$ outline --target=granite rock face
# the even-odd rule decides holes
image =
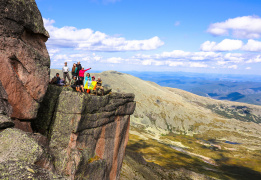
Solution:
[[[48,180],[55,179],[67,179],[63,177],[56,174],[52,165],[52,161],[51,156],[48,152],[46,148],[49,146],[41,142],[40,135],[36,135],[31,133],[27,133],[21,130],[14,128],[7,128],[0,132],[0,140],[1,144],[0,149],[0,179],[8,179],[12,180],[21,179],[44,179]]]
[[[130,124],[130,116],[134,111],[136,105],[133,94],[125,94],[113,93],[103,96],[94,96],[71,91],[71,89],[52,85],[49,85],[47,93],[42,102],[37,117],[32,123],[34,133],[29,133],[16,128],[5,127],[0,132],[0,179],[71,179],[108,179],[112,180],[119,179],[127,143]]]
[[[0,130],[3,129],[11,127],[15,126],[14,125],[14,123],[9,117],[12,112],[12,108],[8,101],[8,96],[5,90],[2,85],[1,80],[0,83]]]
[[[33,128],[48,137],[50,151],[54,158],[54,165],[58,174],[71,177],[73,179],[119,179],[120,172],[128,139],[128,134],[130,123],[130,116],[135,110],[134,94],[122,94],[114,93],[104,96],[92,96],[70,91],[65,91],[60,87],[50,85],[39,110],[38,117],[33,123]]]
[[[36,118],[38,107],[39,109],[39,102],[41,102],[46,91],[49,80],[49,75],[50,59],[45,44],[49,36],[44,27],[42,17],[34,0],[0,0],[0,80],[8,96],[8,101],[13,108],[11,116],[13,118],[27,120]]]
[[[24,161],[5,161],[7,162],[0,163],[0,179],[17,180],[26,180],[30,179],[37,180],[70,180],[69,178],[63,177],[53,173],[36,165],[27,163]]]

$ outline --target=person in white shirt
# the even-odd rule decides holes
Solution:
[[[66,84],[66,76],[68,79],[70,84],[71,80],[71,79],[69,75],[69,68],[67,66],[67,62],[63,63],[65,64],[63,68],[62,68],[64,80]]]

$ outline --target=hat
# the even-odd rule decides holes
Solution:
[[[95,76],[92,76],[92,78],[95,78]]]
[[[82,68],[84,69],[84,65]]]

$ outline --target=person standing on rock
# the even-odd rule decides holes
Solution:
[[[81,67],[80,61],[79,61],[76,66],[77,70],[76,68],[76,73],[78,79],[79,77],[79,73],[81,69],[82,71],[82,65]]]
[[[77,68],[75,63],[74,62],[72,69],[72,73],[71,71],[72,75],[72,79],[75,75],[77,78]]]
[[[91,68],[84,70],[84,67],[82,67],[82,68],[79,72],[79,78],[85,79],[84,78],[84,73],[89,70],[91,69]]]
[[[63,68],[62,69],[63,73],[63,77],[66,85],[66,78],[68,78],[70,84],[71,80],[69,74],[69,69],[67,65],[67,62],[63,63],[65,64]]]

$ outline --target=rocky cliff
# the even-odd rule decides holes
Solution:
[[[121,168],[125,150],[128,140],[128,135],[130,123],[130,116],[135,110],[134,94],[124,94],[114,93],[103,96],[86,95],[81,93],[74,92],[55,86],[50,85],[43,101],[36,120],[33,125],[34,129],[40,132],[48,137],[50,151],[54,158],[54,164],[56,171],[60,174],[80,179],[119,179],[119,173]]]
[[[130,116],[135,110],[134,94],[128,93],[111,93],[104,96],[95,96],[78,93],[67,87],[48,86],[49,78],[50,59],[45,44],[49,36],[43,25],[42,17],[34,0],[0,0],[0,179],[8,179],[12,180],[21,179],[109,179],[119,179],[122,164],[127,143],[130,124]]]
[[[41,102],[46,91],[49,80],[49,75],[50,59],[45,44],[49,36],[43,25],[42,17],[34,0],[0,0],[0,70],[1,74],[0,79],[5,90],[8,95],[8,102],[13,106],[13,111],[10,117],[25,120],[36,118],[38,107],[39,109],[39,103]]]
[[[12,127],[14,126],[14,122],[12,121],[11,120],[9,117],[10,116],[12,112],[12,108],[8,101],[8,97],[6,92],[1,83],[1,80],[0,82],[0,132],[2,128],[3,129],[6,129],[4,128]]]
[[[128,141],[128,135],[130,124],[130,115],[134,112],[135,108],[134,95],[122,93],[111,93],[104,96],[96,96],[73,92],[71,88],[66,88],[50,85],[40,107],[37,118],[33,122],[32,126],[35,133],[28,133],[12,127],[13,123],[7,116],[5,121],[1,121],[2,132],[0,132],[0,160],[1,164],[0,171],[0,179],[15,177],[21,177],[25,178],[32,177],[38,179],[42,177],[49,179],[57,178],[80,179],[119,179],[126,146]]]

